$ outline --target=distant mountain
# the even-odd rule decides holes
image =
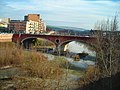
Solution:
[[[48,25],[47,28],[54,30],[68,30],[81,31],[86,31],[88,29],[78,28],[74,27],[62,26],[52,26]]]
[[[85,29],[81,28],[72,27],[64,26],[52,26],[48,25],[47,28],[47,30],[54,30],[60,33],[64,33],[62,32],[72,35],[90,35],[90,30]]]
[[[62,30],[64,29],[56,26],[53,26],[47,25],[47,29],[54,30]]]

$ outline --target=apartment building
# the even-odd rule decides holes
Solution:
[[[9,26],[9,30],[14,32],[17,33],[25,33],[26,29],[26,22],[22,20],[11,20]]]
[[[46,26],[44,22],[42,20],[39,14],[29,14],[25,16],[24,17],[24,21],[26,21],[26,33],[37,34],[39,34],[46,31]]]
[[[32,34],[39,33],[39,23],[38,22],[29,20],[29,21],[26,22],[26,33],[31,33]]]
[[[14,32],[17,33],[27,33],[30,34],[28,33],[35,34],[39,34],[46,31],[46,26],[44,22],[42,20],[39,14],[29,14],[25,16],[24,15],[24,20],[10,20],[9,26],[9,30]]]
[[[26,21],[30,21],[28,20],[39,22],[40,19],[40,15],[38,14],[29,14],[25,16],[24,15],[24,20]]]
[[[0,18],[0,32],[9,32],[9,28],[8,28],[10,20],[10,18]]]

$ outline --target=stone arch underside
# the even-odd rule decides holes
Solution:
[[[48,39],[39,37],[28,37],[21,39],[20,43],[22,44],[25,44],[25,42],[28,46],[29,49],[29,45],[32,43],[33,45],[35,41],[36,42],[37,39],[40,38],[49,42],[53,44],[56,49],[56,46],[54,42]],[[24,46],[25,46],[26,45],[24,45]]]
[[[64,51],[64,49],[65,45],[66,45],[71,42],[74,41],[75,41],[85,44],[87,46],[91,47],[93,51],[94,49],[95,51],[95,45],[87,41],[83,40],[66,40],[62,42],[58,45],[58,50],[62,52]]]

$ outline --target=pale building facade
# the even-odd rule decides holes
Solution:
[[[9,26],[10,18],[0,18],[0,32],[8,32],[9,31],[9,27],[7,26]]]
[[[0,27],[3,27],[8,28],[8,25],[10,21],[10,18],[0,18]]]
[[[29,33],[34,34],[39,33],[39,22],[33,21],[29,20],[31,21],[27,21],[26,26],[26,33]]]
[[[42,20],[39,14],[28,14],[28,16],[25,16],[24,19],[26,22],[26,33],[37,34],[39,34],[46,31],[46,26],[44,22]]]

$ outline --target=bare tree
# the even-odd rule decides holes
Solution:
[[[117,30],[119,29],[118,26],[118,17],[116,14],[114,18],[110,20],[110,19],[105,20],[100,23],[96,23],[98,24],[94,27],[98,29],[94,31],[95,33],[96,38],[97,36],[96,50],[97,64],[99,67],[101,71],[103,77],[106,76],[110,76],[114,74],[115,74],[120,71],[120,46],[119,41],[120,43],[120,32]]]

